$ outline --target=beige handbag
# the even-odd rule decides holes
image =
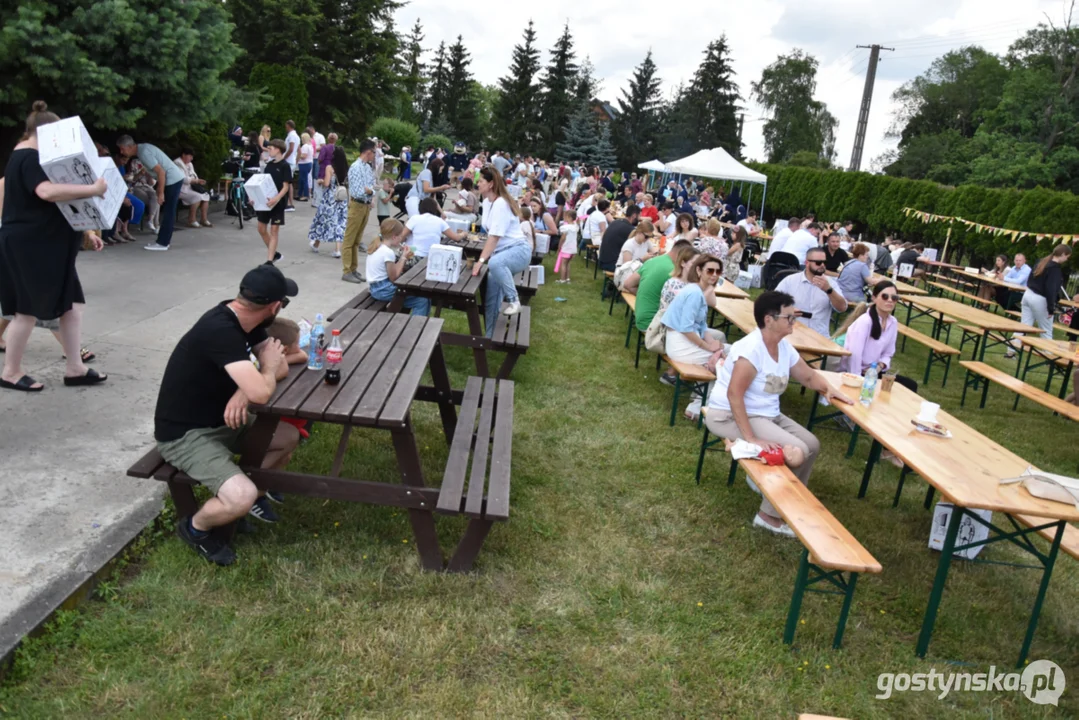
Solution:
[[[342,185],[338,185],[335,191],[334,198],[335,202],[346,202],[349,198],[348,188]]]
[[[1065,476],[1034,470],[1031,466],[1020,476],[1015,478],[1001,479],[1000,484],[1021,483],[1032,496],[1047,500],[1074,505],[1079,509],[1079,479],[1071,478]]]
[[[645,338],[645,346],[648,351],[659,354],[666,353],[665,344],[666,333],[668,328],[662,324],[662,315],[658,312],[653,318],[646,331]]]

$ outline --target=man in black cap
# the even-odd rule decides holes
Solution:
[[[283,348],[277,340],[268,338],[266,328],[298,292],[297,284],[268,263],[245,274],[236,299],[222,302],[204,314],[180,340],[168,361],[155,409],[155,435],[162,458],[208,488],[214,495],[195,515],[179,519],[177,534],[203,557],[222,566],[235,561],[235,551],[211,533],[212,529],[238,520],[249,514],[271,523],[278,519],[266,499],[233,460],[254,417],[247,412],[248,403],[265,403],[272,397],[277,381],[288,374]],[[286,466],[300,438],[296,427],[281,422],[271,442],[262,467],[279,468]]]

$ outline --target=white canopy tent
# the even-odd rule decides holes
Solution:
[[[762,198],[761,211],[762,219],[767,187],[767,176],[743,165],[722,148],[719,147],[700,151],[684,158],[667,163],[663,166],[666,173],[672,174],[696,176],[736,181],[741,183],[760,184],[764,187]]]
[[[665,165],[657,159],[655,159],[639,164],[637,168],[655,172],[664,172],[665,168]]]

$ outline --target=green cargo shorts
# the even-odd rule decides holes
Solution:
[[[227,480],[243,472],[236,463],[235,456],[240,452],[244,437],[254,421],[254,415],[249,412],[247,425],[234,430],[225,425],[214,428],[201,428],[189,431],[179,440],[158,443],[158,450],[167,462],[207,487],[216,495]]]

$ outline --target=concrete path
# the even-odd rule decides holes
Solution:
[[[210,215],[216,227],[178,231],[168,253],[150,253],[141,248],[154,237],[148,233],[135,233],[140,242],[108,247],[101,253],[82,252],[77,265],[87,300],[82,344],[98,354],[92,366],[110,375],[105,385],[89,388],[64,388],[62,381],[64,367],[60,345],[44,329],[33,332],[23,369],[47,385],[43,393],[32,395],[0,390],[0,659],[155,517],[165,496],[162,484],[125,477],[126,468],[151,447],[154,409],[160,380],[172,348],[198,317],[220,300],[235,297],[242,274],[265,260],[265,248],[253,223],[239,230],[233,219],[218,213]],[[297,212],[287,214],[279,248],[285,257],[278,265],[301,289],[286,312],[287,317],[313,319],[315,312],[331,313],[364,286],[342,282],[340,260],[331,259],[332,247],[313,255],[306,240],[314,210],[306,203],[297,203]],[[364,243],[378,232],[373,215],[367,226]]]

